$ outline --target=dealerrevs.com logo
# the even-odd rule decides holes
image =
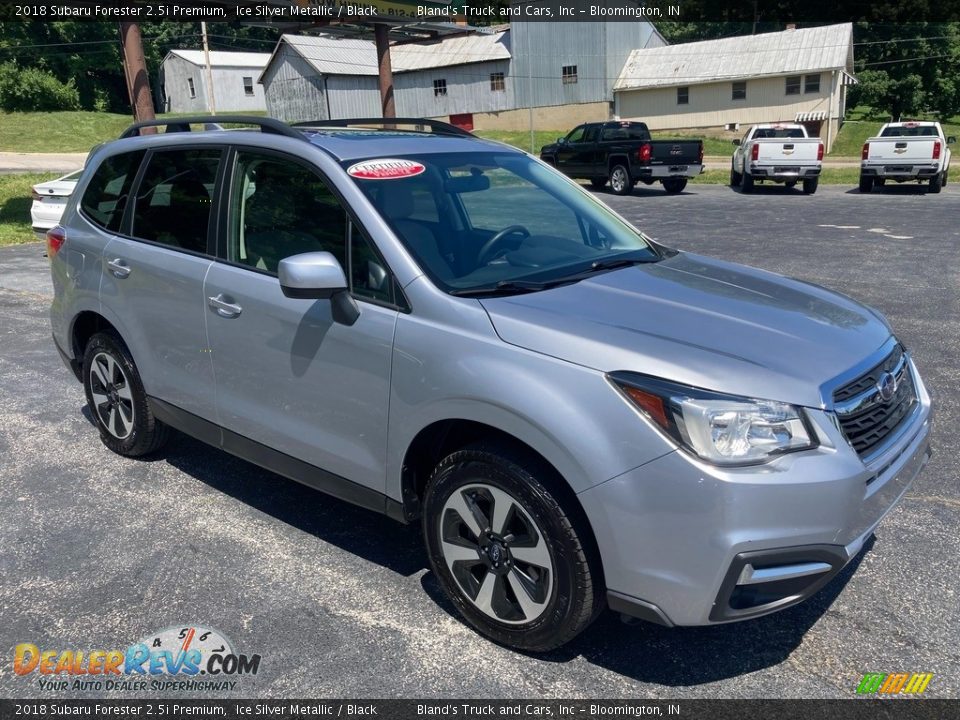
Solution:
[[[919,695],[924,693],[933,677],[933,673],[907,673],[868,673],[864,675],[856,690],[857,694],[902,695]]]
[[[14,650],[14,671],[17,676],[37,676],[38,689],[45,691],[136,691],[140,690],[161,691],[228,691],[238,689],[240,676],[257,675],[262,657],[258,654],[238,654],[229,640],[216,630],[195,625],[172,627],[150,634],[123,650],[83,649],[42,649],[34,643],[19,643]]]

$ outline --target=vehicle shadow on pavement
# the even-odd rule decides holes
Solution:
[[[387,519],[382,515],[335,498],[266,470],[177,432],[161,453],[145,460],[164,461],[209,486],[287,524],[339,548],[403,576],[411,576],[428,566],[418,523],[406,525]]]
[[[668,628],[644,622],[624,624],[615,613],[607,610],[582,634],[561,649],[531,657],[545,662],[566,663],[580,656],[592,664],[644,683],[654,683],[666,686],[691,686],[727,679],[771,667],[784,662],[799,645],[807,631],[825,614],[851,578],[875,542],[872,536],[860,554],[817,594],[796,606],[769,616],[730,624],[701,627]],[[425,591],[437,605],[454,617],[459,617],[452,605],[446,598],[432,573],[427,573],[420,579]]]
[[[924,195],[930,194],[928,188],[927,184],[921,184],[910,183],[898,184],[892,183],[880,187],[876,187],[868,193],[862,193],[857,187],[847,190],[845,194],[860,194],[901,196]]]

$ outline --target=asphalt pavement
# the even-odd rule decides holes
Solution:
[[[960,538],[960,490],[953,423],[960,421],[960,187],[951,184],[938,196],[905,187],[865,196],[842,186],[823,186],[814,197],[778,188],[746,196],[720,186],[694,186],[674,197],[657,188],[640,188],[633,197],[598,196],[667,245],[766,268],[838,289],[885,312],[912,353],[935,399],[934,458],[903,501],[882,523],[870,550],[811,600],[772,616],[726,626],[668,629],[646,624],[625,625],[609,612],[571,645],[543,657],[527,656],[493,645],[459,622],[428,569],[418,527],[406,527],[312,491],[178,434],[159,457],[130,461],[108,452],[88,418],[81,387],[63,366],[50,340],[47,310],[51,290],[41,244],[0,249],[0,569],[0,697],[146,696],[151,693],[40,690],[37,673],[21,678],[12,671],[13,646],[29,641],[44,649],[120,649],[163,628],[200,626],[218,629],[241,653],[262,655],[258,674],[243,677],[236,691],[181,694],[204,697],[360,697],[585,698],[850,697],[865,672],[933,672],[928,697],[960,696]]]

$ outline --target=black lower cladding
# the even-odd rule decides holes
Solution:
[[[379,492],[285,454],[245,437],[154,397],[148,397],[150,408],[157,419],[197,439],[270,471],[309,486],[340,499],[362,507],[382,513],[403,523],[410,522],[401,503]]]
[[[810,597],[825,585],[845,566],[849,559],[843,546],[835,545],[809,545],[789,548],[746,552],[738,554],[734,559],[726,574],[710,615],[710,620],[715,622],[744,619],[761,615],[796,604]],[[808,563],[824,563],[830,566],[829,570],[820,573],[793,578],[748,584],[738,584],[744,568],[748,564],[757,570]]]

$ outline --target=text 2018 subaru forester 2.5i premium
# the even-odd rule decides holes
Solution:
[[[650,240],[573,182],[523,152],[425,120],[412,132],[400,120],[381,130],[325,123],[296,127],[265,119],[246,119],[262,129],[165,133],[110,142],[95,152],[49,244],[55,292],[51,315],[55,344],[82,384],[105,445],[129,457],[157,451],[171,426],[300,482],[406,522],[420,518],[432,569],[464,619],[497,642],[529,650],[551,649],[575,637],[604,607],[666,625],[702,625],[755,617],[810,597],[852,559],[927,461],[931,402],[912,360],[880,314],[841,295],[775,274],[669,249]]]

